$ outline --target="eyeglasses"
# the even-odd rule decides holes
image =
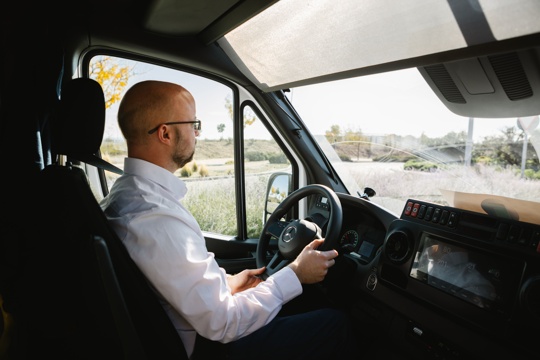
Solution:
[[[158,130],[160,126],[165,125],[184,124],[193,124],[193,126],[194,130],[199,131],[201,131],[201,120],[198,119],[194,121],[173,122],[167,122],[159,124],[159,125],[152,129],[148,131],[148,134],[152,134]]]

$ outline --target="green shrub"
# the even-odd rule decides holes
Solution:
[[[100,148],[100,152],[108,154],[112,156],[116,156],[125,155],[127,151],[127,149],[125,143],[117,141],[105,140],[102,144]]]
[[[486,156],[478,156],[474,158],[473,161],[476,164],[480,164],[489,165],[493,163],[492,159],[490,157]]]
[[[390,153],[386,153],[379,155],[373,155],[372,158],[373,161],[390,162],[407,162],[411,160],[417,160],[417,158],[412,155],[405,153],[400,152],[392,153],[394,152]]]
[[[192,175],[192,171],[187,165],[182,168],[181,167],[180,173],[181,177],[190,177]]]
[[[262,161],[267,159],[265,154],[261,152],[257,151],[250,151],[245,153],[245,159],[248,161]]]
[[[202,177],[207,177],[209,174],[208,168],[204,165],[201,165],[199,169],[199,175]]]
[[[527,179],[534,180],[540,180],[540,171],[536,171],[533,169],[525,169],[524,173],[524,177]]]
[[[269,163],[274,164],[287,164],[288,162],[288,160],[286,156],[282,153],[278,153],[276,154],[272,154],[268,157]]]
[[[426,160],[420,159],[411,159],[404,163],[404,166],[403,164],[405,170],[416,170],[420,171],[433,172],[438,170],[438,165],[432,162]]]

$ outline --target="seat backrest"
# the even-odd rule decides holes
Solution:
[[[186,351],[175,329],[148,283],[109,224],[92,192],[85,173],[73,163],[80,161],[116,171],[120,170],[96,156],[102,139],[105,119],[105,103],[102,89],[96,81],[81,78],[70,81],[62,90],[60,116],[52,123],[53,149],[58,161],[42,170],[39,183],[39,197],[36,201],[35,224],[28,224],[34,234],[26,245],[23,278],[19,299],[18,314],[22,336],[18,348],[19,358],[43,358],[50,354],[53,358],[88,359],[187,359]]]

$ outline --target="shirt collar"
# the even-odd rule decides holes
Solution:
[[[174,194],[177,199],[183,198],[187,192],[187,188],[185,182],[169,171],[155,164],[141,159],[126,157],[124,160],[124,173],[143,177],[151,181],[156,183]]]

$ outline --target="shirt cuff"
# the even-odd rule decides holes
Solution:
[[[280,290],[282,294],[284,302],[288,302],[302,293],[302,286],[298,278],[295,273],[290,267],[287,266],[270,276],[273,280]]]

